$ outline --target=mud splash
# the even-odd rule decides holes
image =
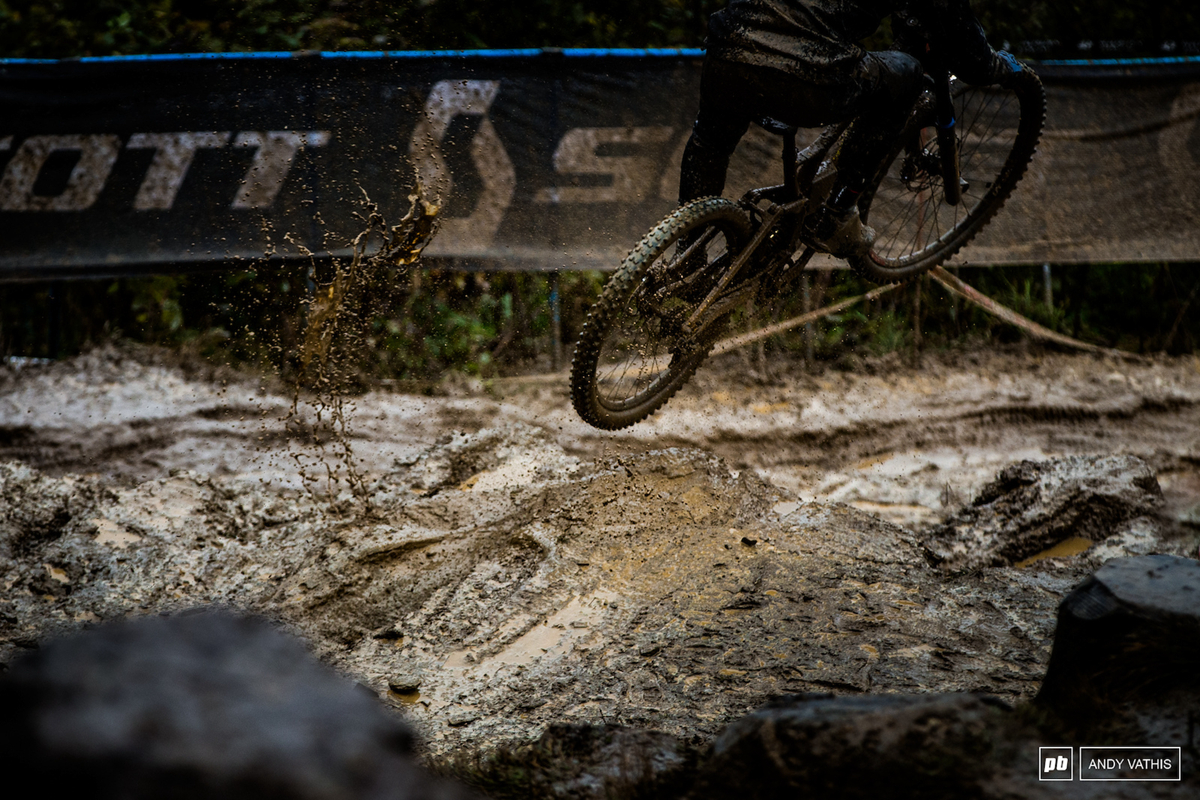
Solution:
[[[350,259],[335,259],[333,275],[329,282],[318,284],[307,309],[305,327],[292,380],[292,403],[283,422],[289,437],[302,445],[290,452],[306,490],[315,498],[323,491],[339,507],[346,509],[352,501],[364,512],[371,513],[370,494],[364,473],[355,457],[348,425],[351,390],[357,378],[370,315],[363,314],[364,304],[381,273],[396,267],[408,267],[415,263],[437,232],[439,207],[428,201],[419,180],[414,183],[407,214],[393,226],[364,192],[363,230],[353,239]],[[338,489],[344,484],[349,490],[349,498],[340,497]]]

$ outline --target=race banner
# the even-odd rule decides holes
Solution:
[[[416,180],[441,208],[442,227],[426,254],[433,263],[472,269],[612,269],[643,232],[676,205],[679,163],[697,106],[701,53],[693,51],[528,51],[446,53],[274,53],[0,62],[0,281],[238,266],[266,259],[320,258],[346,253],[369,200],[391,221],[404,215]],[[1183,58],[1141,65],[1131,62],[1044,65],[1050,105],[1046,135],[1029,173],[1001,215],[959,258],[959,263],[990,264],[1197,260],[1200,249],[1200,63]],[[726,195],[734,197],[752,186],[779,183],[779,137],[753,127],[734,156]]]

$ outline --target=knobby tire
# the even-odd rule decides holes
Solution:
[[[668,295],[668,303],[651,303],[644,300],[664,271],[669,272],[674,245],[704,237],[707,231],[723,242],[725,263],[742,250],[752,234],[750,217],[738,204],[718,196],[693,201],[672,212],[645,235],[613,273],[583,326],[573,356],[570,383],[573,406],[582,419],[601,430],[618,430],[632,425],[650,416],[667,402],[696,371],[725,327],[725,319],[715,320],[693,337],[673,337],[668,332],[660,342],[656,333],[671,329],[669,320],[685,317],[704,295],[704,288],[692,289],[690,295]],[[704,269],[717,270],[710,261],[716,246],[705,248]],[[677,310],[674,318],[663,313],[661,307],[672,303]],[[629,397],[621,396],[622,384],[630,384]]]
[[[971,185],[959,206],[949,206],[943,202],[942,178],[929,162],[913,179],[903,180],[906,160],[919,162],[913,151],[929,152],[936,137],[930,135],[932,115],[915,116],[861,197],[859,208],[863,221],[876,229],[876,242],[867,254],[846,259],[859,275],[878,284],[905,282],[948,260],[970,241],[999,211],[1020,181],[1036,151],[1046,114],[1045,92],[1038,77],[1027,68],[1014,76],[1007,88],[956,86],[955,99],[962,176]]]

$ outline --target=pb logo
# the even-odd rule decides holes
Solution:
[[[1073,747],[1040,747],[1039,752],[1039,780],[1046,781],[1073,781]]]

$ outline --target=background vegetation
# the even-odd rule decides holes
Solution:
[[[326,49],[420,49],[552,46],[699,46],[703,40],[707,17],[723,0],[398,0],[0,0],[0,57],[58,58],[164,52]],[[52,356],[74,352],[92,342],[115,336],[188,348],[206,356],[243,363],[277,362],[297,341],[312,273],[304,266],[169,277],[0,286],[0,354]],[[562,339],[571,342],[604,279],[598,274],[544,274],[461,274],[418,269],[381,276],[373,290],[362,378],[426,381],[452,368],[483,375],[550,367],[553,359],[549,297],[556,287],[562,297]],[[1046,306],[1041,268],[965,271],[962,276],[986,293],[1049,326],[1089,341],[1141,351],[1192,352],[1200,335],[1200,273],[1186,265],[1055,267],[1052,284],[1053,304]],[[1079,42],[1091,42],[1094,52],[1144,54],[1200,52],[1200,7],[1192,0],[1043,0],[978,0],[973,5],[995,43],[1034,55],[1079,54]],[[809,340],[800,332],[770,342],[767,350],[834,364],[897,350],[1019,338],[1016,332],[953,300],[926,280],[868,310],[858,308],[815,327]],[[820,291],[827,300],[854,295],[868,288],[846,272]],[[800,310],[799,296],[780,314]]]
[[[100,281],[0,286],[0,353],[47,358],[79,351],[91,344],[116,337],[171,346],[226,363],[288,367],[284,354],[295,352],[301,339],[308,274],[303,267],[283,269]],[[365,386],[379,381],[424,384],[454,370],[485,378],[555,367],[549,295],[557,288],[561,297],[561,335],[567,353],[604,281],[600,273],[562,273],[557,280],[545,273],[460,273],[415,269],[378,275],[373,282],[355,383]],[[1194,265],[1139,264],[1053,267],[1051,285],[1052,303],[1047,305],[1042,267],[961,270],[960,276],[985,294],[1048,327],[1092,343],[1139,352],[1193,353],[1200,344],[1200,272]],[[927,280],[904,287],[866,307],[857,306],[813,326],[808,339],[802,329],[768,340],[762,355],[812,361],[809,368],[853,368],[865,358],[1019,341],[1024,334],[948,294],[940,285]],[[827,275],[814,274],[814,302],[823,304],[864,293],[871,287],[846,270]],[[804,311],[800,291],[773,312],[774,321]]]
[[[0,0],[0,56],[55,58],[140,53],[214,51],[383,48],[400,49],[573,46],[598,47],[699,46],[704,37],[708,15],[726,4],[723,0],[375,0]],[[1122,50],[1160,51],[1162,42],[1200,42],[1200,7],[1192,0],[975,0],[973,5],[996,44],[1057,41],[1070,50],[1080,41],[1123,43]]]

